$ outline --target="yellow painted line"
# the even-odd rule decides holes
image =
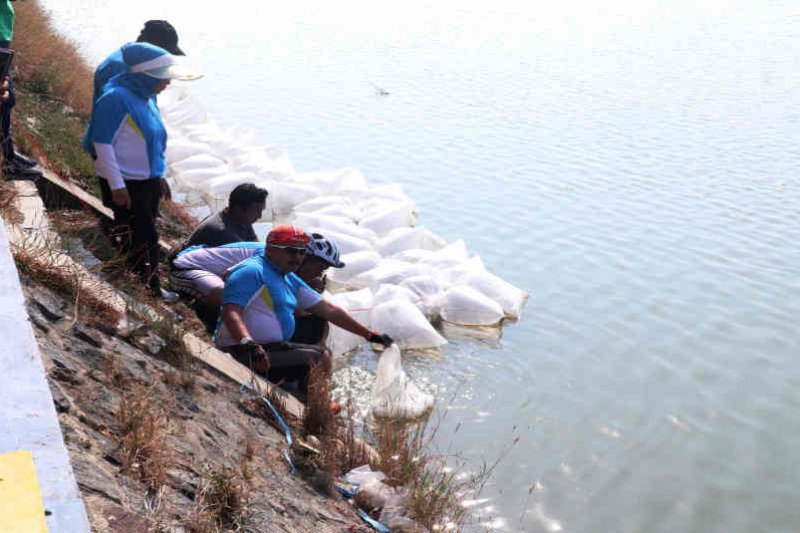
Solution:
[[[17,451],[0,455],[0,530],[4,533],[47,533],[47,527],[45,519],[45,511],[43,506],[32,453],[28,451]]]

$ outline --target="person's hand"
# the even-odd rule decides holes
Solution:
[[[388,347],[392,345],[395,341],[387,334],[383,334],[376,332],[371,332],[367,340],[372,343],[382,344],[383,346]]]
[[[4,91],[8,90],[8,89],[10,85],[10,78],[6,75],[3,79],[2,84],[0,84],[0,88]]]
[[[111,191],[113,203],[118,206],[123,207],[130,209],[132,205],[130,196],[128,192],[127,188],[123,187],[124,188],[113,190]]]
[[[0,101],[4,101],[3,102],[7,101],[10,97],[10,92],[6,90],[2,92],[2,95],[0,95]]]
[[[250,365],[253,370],[260,374],[267,374],[270,367],[269,359],[267,353],[262,346],[256,343],[247,346],[249,351]]]
[[[172,200],[172,193],[169,184],[166,180],[162,178],[161,181],[161,200]]]

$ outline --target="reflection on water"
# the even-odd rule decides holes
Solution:
[[[238,122],[258,129],[263,143],[285,147],[298,170],[358,166],[371,182],[401,182],[418,203],[421,223],[452,241],[461,236],[493,272],[532,293],[520,322],[505,326],[499,339],[445,330],[451,342],[438,357],[409,354],[403,364],[413,379],[427,390],[435,390],[445,412],[438,443],[474,461],[499,457],[519,433],[521,440],[500,463],[479,504],[493,524],[505,530],[594,532],[599,531],[698,532],[793,531],[798,521],[800,444],[799,351],[800,286],[798,236],[798,95],[796,78],[800,28],[790,2],[691,1],[529,2],[358,2],[274,4],[245,0],[232,12],[201,10],[187,0],[100,5],[89,0],[47,1],[60,26],[96,61],[120,43],[119,36],[135,37],[145,18],[168,18],[179,28],[182,46],[206,77],[191,89],[223,126]],[[346,358],[356,391],[366,398],[378,357],[367,349]],[[375,94],[376,84],[391,94]]]

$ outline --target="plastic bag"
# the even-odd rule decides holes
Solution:
[[[416,222],[416,216],[414,204],[411,201],[399,203],[391,202],[382,202],[378,205],[374,207],[364,209],[364,216],[359,223],[362,227],[368,228],[380,236],[385,235],[395,229],[413,226]]]
[[[294,206],[313,198],[320,196],[321,192],[318,187],[308,184],[301,184],[286,181],[282,182],[275,182],[270,190],[267,199],[273,213],[280,214],[290,213]]]
[[[387,259],[382,261],[374,268],[352,277],[348,282],[348,286],[368,286],[374,289],[383,284],[399,284],[406,278],[426,273],[428,269],[424,266],[390,259]]]
[[[434,400],[433,396],[422,391],[411,381],[402,369],[400,350],[397,345],[392,345],[383,352],[379,360],[376,378],[372,391],[371,402],[372,412],[375,417],[383,417],[418,418],[427,412],[432,406]]]
[[[445,294],[440,316],[448,322],[465,325],[494,325],[499,323],[505,315],[501,306],[482,293],[473,288],[461,285],[457,285],[448,290]]]
[[[365,250],[351,253],[343,254],[340,258],[346,265],[342,268],[332,268],[328,270],[328,278],[339,283],[345,283],[353,277],[361,273],[375,268],[379,263],[381,259],[379,254],[371,250]]]
[[[431,275],[424,274],[404,279],[399,286],[409,289],[417,297],[414,301],[415,305],[422,311],[425,316],[431,319],[440,315],[445,293],[442,284]]]
[[[358,321],[370,328],[370,319],[373,302],[373,295],[369,288],[360,290],[330,295],[326,293],[324,297],[330,302],[343,308]],[[364,338],[349,332],[331,323],[327,341],[327,345],[334,357],[341,355],[357,348],[367,342]]]
[[[492,273],[484,272],[470,272],[461,278],[461,283],[477,290],[485,295],[500,305],[507,317],[517,318],[520,316],[521,310],[528,296],[526,292],[507,282]]]
[[[383,333],[389,334],[400,348],[407,349],[436,348],[448,342],[436,331],[423,314],[413,303],[402,299],[395,299],[374,306],[371,315],[372,328]]]
[[[378,250],[385,258],[412,249],[437,250],[446,246],[446,241],[424,228],[420,227],[406,227],[393,230],[379,240],[376,244]]]

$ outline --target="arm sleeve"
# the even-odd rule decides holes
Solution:
[[[231,269],[226,279],[222,300],[222,304],[234,303],[243,307],[247,306],[255,293],[260,289],[263,284],[261,279],[259,266],[257,264],[241,263]]]
[[[304,310],[316,304],[322,300],[322,296],[306,284],[302,279],[295,275],[293,275],[295,284],[295,294],[297,302],[297,308],[300,310]]]
[[[128,115],[123,95],[110,91],[103,95],[96,103],[92,118],[92,123],[90,128],[91,136],[88,140],[94,147],[97,154],[97,159],[95,164],[97,173],[107,180],[112,190],[121,189],[125,186],[113,146],[113,141]]]
[[[97,174],[107,180],[111,190],[116,190],[125,188],[125,184],[117,161],[115,152],[112,145],[94,142],[94,146],[97,157],[95,161],[95,167]]]

